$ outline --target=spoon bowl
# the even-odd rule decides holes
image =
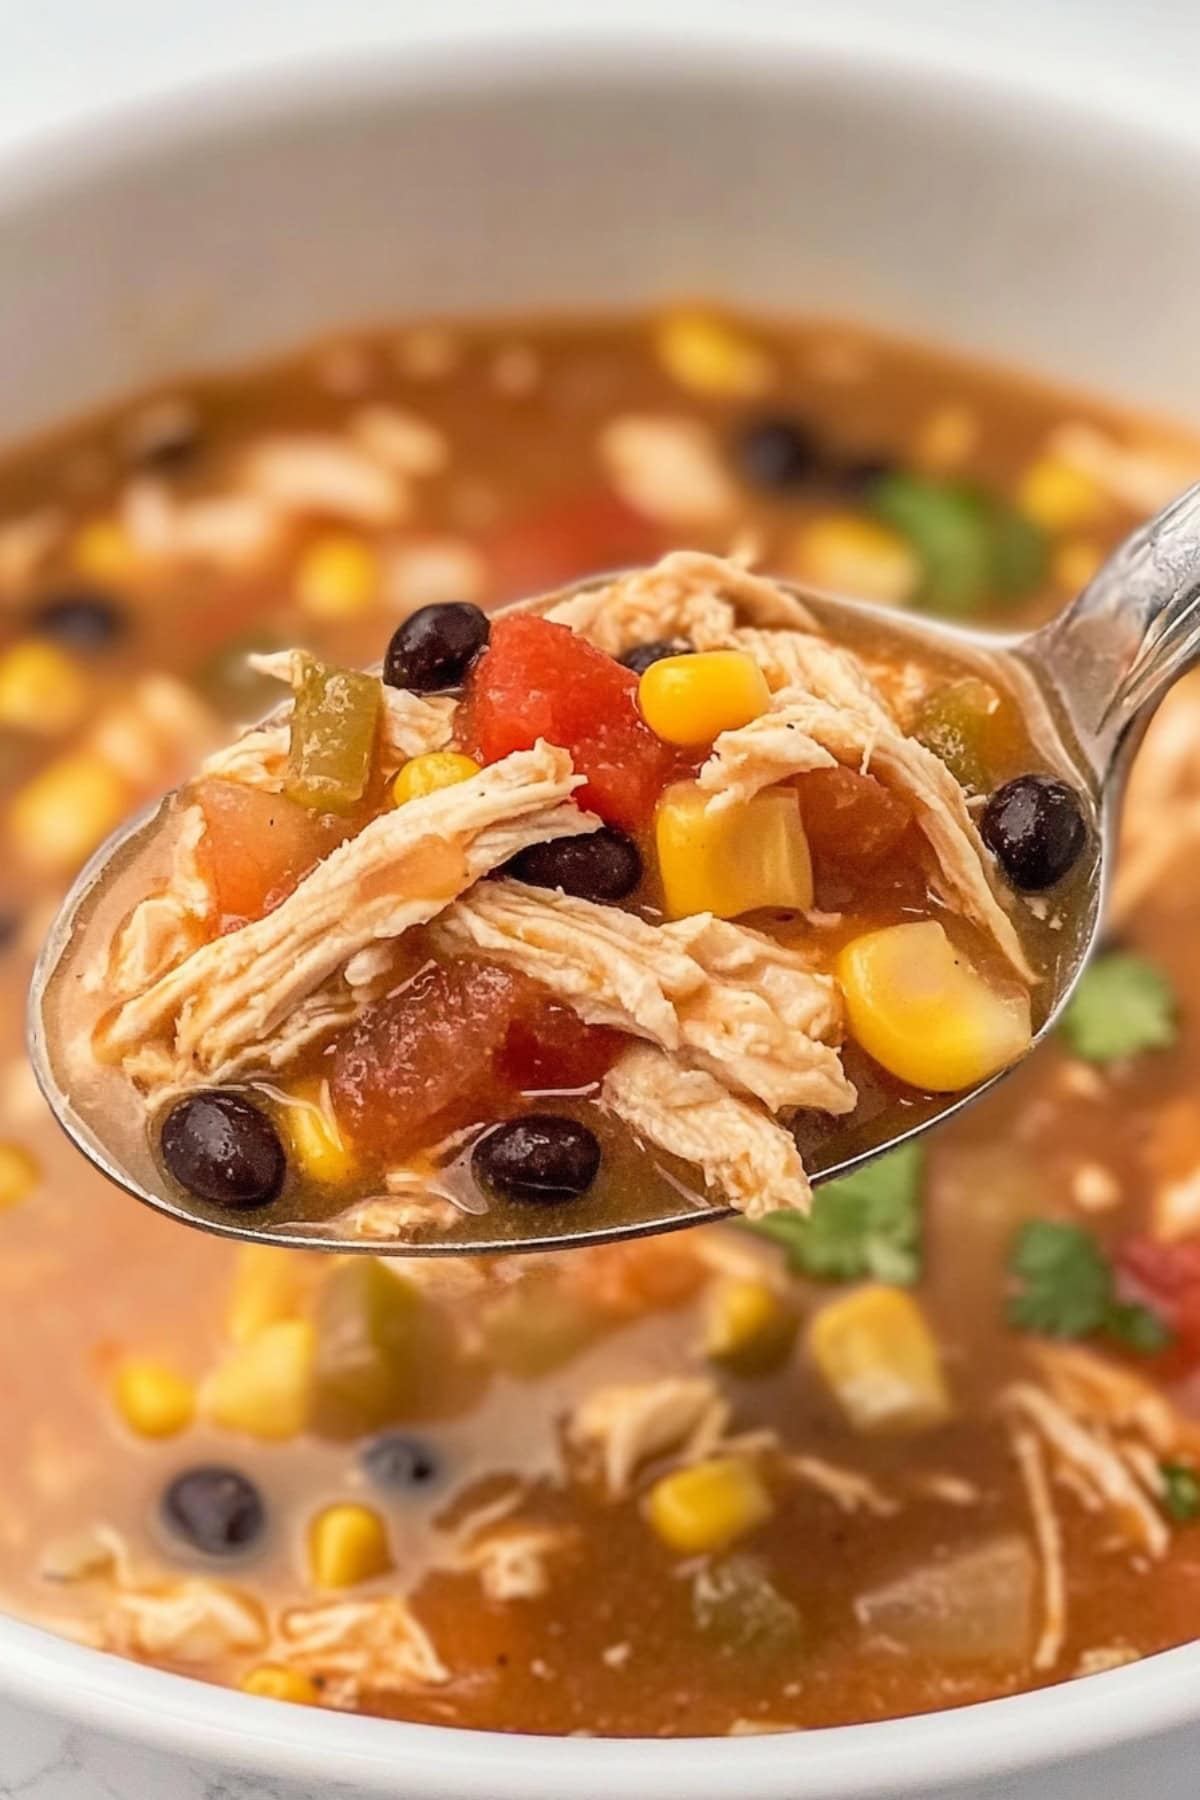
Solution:
[[[1053,994],[1030,1044],[1031,1051],[1055,1028],[1101,935],[1126,770],[1141,733],[1166,690],[1200,656],[1200,484],[1127,539],[1073,603],[1034,634],[998,634],[783,583],[809,605],[833,638],[869,636],[873,623],[893,641],[951,658],[1013,695],[1044,761],[1071,782],[1090,804],[1092,832],[1086,896],[1076,907],[1053,973]],[[66,1085],[52,1027],[54,1000],[95,920],[108,874],[152,834],[165,801],[135,816],[101,847],[77,877],[55,920],[33,971],[28,1012],[28,1050],[37,1081],[61,1127],[100,1173],[132,1196],[180,1222],[243,1241],[373,1255],[484,1254],[543,1251],[655,1234],[730,1216],[732,1209],[715,1203],[664,1169],[642,1211],[606,1219],[584,1199],[554,1212],[548,1229],[513,1223],[500,1209],[459,1212],[457,1224],[436,1238],[369,1238],[337,1221],[298,1220],[269,1228],[196,1202],[189,1206],[160,1189],[148,1156],[142,1169],[127,1165],[75,1106]],[[899,1131],[891,1113],[874,1122],[836,1126],[804,1151],[813,1186],[850,1173],[972,1105],[1012,1071],[1010,1066],[963,1092],[912,1098]],[[610,577],[596,577],[528,604],[522,610],[543,610]]]

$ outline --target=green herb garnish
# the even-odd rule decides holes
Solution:
[[[1117,1299],[1112,1268],[1101,1247],[1084,1227],[1065,1221],[1033,1220],[1021,1227],[1010,1253],[1008,1267],[1018,1286],[1008,1302],[1008,1322],[1020,1329],[1068,1340],[1103,1334],[1138,1354],[1156,1354],[1170,1345],[1172,1333],[1163,1319],[1149,1307]]]
[[[1159,1466],[1163,1482],[1163,1505],[1167,1513],[1176,1523],[1185,1524],[1195,1522],[1200,1516],[1200,1474],[1189,1465],[1178,1463],[1164,1463]]]
[[[1097,957],[1085,972],[1061,1020],[1061,1030],[1073,1054],[1087,1061],[1102,1063],[1130,1057],[1146,1050],[1171,1048],[1177,1037],[1177,1004],[1168,978],[1156,964],[1133,952],[1110,952]]]
[[[818,1188],[808,1217],[793,1213],[774,1213],[748,1227],[784,1247],[791,1272],[825,1281],[850,1281],[867,1276],[898,1285],[911,1285],[919,1279],[921,1263],[921,1195],[924,1160],[923,1148],[915,1143],[901,1146],[862,1169]]]
[[[1047,550],[1045,534],[1008,503],[963,484],[894,471],[881,477],[870,492],[873,512],[909,540],[921,561],[923,577],[915,602],[931,611],[954,616],[974,615],[991,601],[1017,600],[1038,586],[1045,572]]]

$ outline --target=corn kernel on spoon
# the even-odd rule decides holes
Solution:
[[[1033,634],[997,634],[786,585],[808,604],[835,641],[844,635],[860,643],[872,628],[919,656],[936,653],[989,680],[1014,698],[1041,757],[1077,790],[1087,816],[1089,840],[1072,879],[1077,884],[1030,1050],[1054,1029],[1099,939],[1112,864],[1124,776],[1145,725],[1168,688],[1200,657],[1200,489],[1197,485],[1128,538],[1069,607]],[[68,894],[43,946],[30,987],[28,1047],[37,1080],[63,1130],[102,1174],[131,1195],[178,1220],[233,1238],[326,1250],[405,1255],[545,1250],[653,1234],[729,1215],[730,1210],[660,1165],[642,1207],[608,1220],[584,1204],[546,1209],[513,1225],[502,1206],[461,1207],[454,1226],[435,1236],[365,1237],[338,1220],[256,1223],[253,1216],[185,1203],[158,1174],[152,1159],[116,1151],[102,1117],[73,1097],[64,1054],[63,1002],[82,973],[82,951],[104,900],[108,877],[148,840],[161,813],[157,806],[129,822],[93,856]],[[848,1173],[972,1104],[1009,1072],[1006,1068],[963,1091],[914,1097],[897,1130],[894,1115],[840,1124],[803,1145],[813,1185]],[[595,578],[521,608],[538,611],[599,585]]]

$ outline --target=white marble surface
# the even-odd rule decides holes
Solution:
[[[61,1723],[0,1701],[0,1800],[333,1800],[333,1790],[324,1782],[319,1789],[227,1770],[218,1772],[153,1750],[122,1744],[84,1728],[64,1728]]]

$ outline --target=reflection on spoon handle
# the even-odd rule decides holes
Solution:
[[[1200,487],[1199,483],[1183,493],[1122,544],[1070,607],[1026,644],[1026,650],[1054,682],[1097,781],[1102,781],[1118,751],[1132,743],[1171,684],[1200,658]]]

